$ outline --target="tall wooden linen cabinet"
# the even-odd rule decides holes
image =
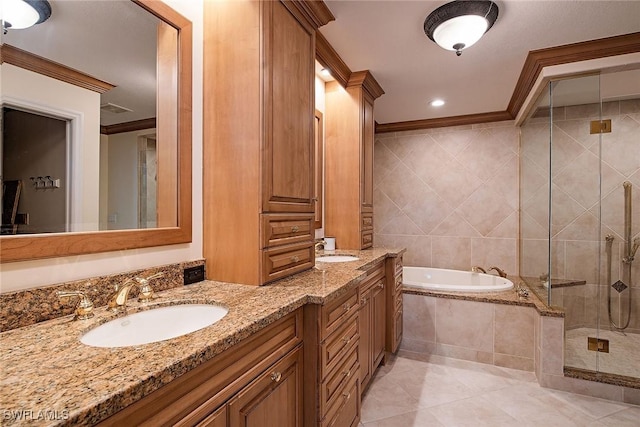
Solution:
[[[337,81],[329,82],[325,86],[325,235],[336,237],[336,246],[340,249],[366,249],[373,246],[373,157],[375,124],[373,112],[375,99],[385,93],[369,71],[352,72],[345,90]]]
[[[204,221],[203,244],[208,279],[255,285],[261,285],[312,267],[314,263],[314,118],[315,30],[334,18],[324,2],[285,1],[204,1],[204,48],[203,205]]]

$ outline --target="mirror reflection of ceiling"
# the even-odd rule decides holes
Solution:
[[[2,38],[3,42],[64,65],[117,86],[101,96],[101,104],[111,103],[133,111],[118,114],[101,110],[101,125],[104,126],[156,117],[156,62],[157,18],[133,2],[126,0],[98,1],[91,0],[49,0],[53,13],[47,21],[24,30],[10,30]]]

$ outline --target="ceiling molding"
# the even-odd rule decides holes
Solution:
[[[376,99],[385,93],[384,91],[377,81],[370,72],[369,70],[363,70],[365,71],[352,72],[346,87],[353,87],[355,86],[362,87],[372,96],[374,100]]]
[[[6,63],[46,76],[80,87],[102,94],[112,89],[117,86],[110,83],[106,82],[74,69],[31,53],[7,44],[3,44],[0,48],[0,63]]]
[[[324,68],[330,71],[331,75],[344,87],[346,87],[349,81],[352,71],[346,64],[335,50],[320,32],[316,32],[316,58]]]
[[[441,127],[465,125],[508,120],[512,120],[517,116],[539,75],[545,67],[633,53],[640,52],[640,32],[623,35],[529,51],[507,109],[503,111],[419,120],[376,124],[376,133],[425,129]]]
[[[531,51],[528,54],[507,109],[513,117],[517,116],[543,68],[551,66],[600,58],[638,52],[640,51],[640,32],[564,45]]]
[[[328,23],[336,19],[326,4],[321,0],[308,1],[294,0],[284,1],[285,5],[290,4],[296,7],[316,29],[327,24]]]
[[[109,135],[127,132],[144,130],[151,129],[156,127],[156,117],[152,118],[144,119],[139,120],[104,126],[100,126],[100,133],[105,135]]]
[[[481,113],[473,114],[438,118],[379,124],[376,125],[375,133],[381,133],[394,132],[426,129],[466,125],[512,120],[513,116],[507,111],[497,111],[493,112]]]

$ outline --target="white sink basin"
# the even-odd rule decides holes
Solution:
[[[123,347],[141,345],[166,340],[184,335],[214,324],[221,319],[228,313],[228,309],[220,306],[208,304],[185,304],[181,305],[166,306],[143,311],[112,320],[93,329],[82,336],[81,343],[96,347]]]
[[[348,255],[327,255],[323,256],[317,257],[315,259],[317,262],[336,263],[354,261],[358,260],[359,258],[354,256]]]

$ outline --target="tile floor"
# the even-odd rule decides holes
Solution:
[[[381,366],[363,399],[360,427],[381,427],[498,426],[545,426],[595,426],[640,427],[640,406],[626,404],[543,388],[538,385],[534,373],[431,355],[422,355],[401,351],[398,356]]]
[[[627,376],[636,378],[640,378],[640,364],[638,358],[640,354],[640,334],[623,333],[606,330],[598,330],[591,328],[578,328],[566,331],[565,336],[566,345],[565,354],[565,365],[573,367]],[[588,336],[608,339],[610,343],[610,353],[599,353],[587,350],[587,340]],[[640,425],[640,419],[637,424]]]

